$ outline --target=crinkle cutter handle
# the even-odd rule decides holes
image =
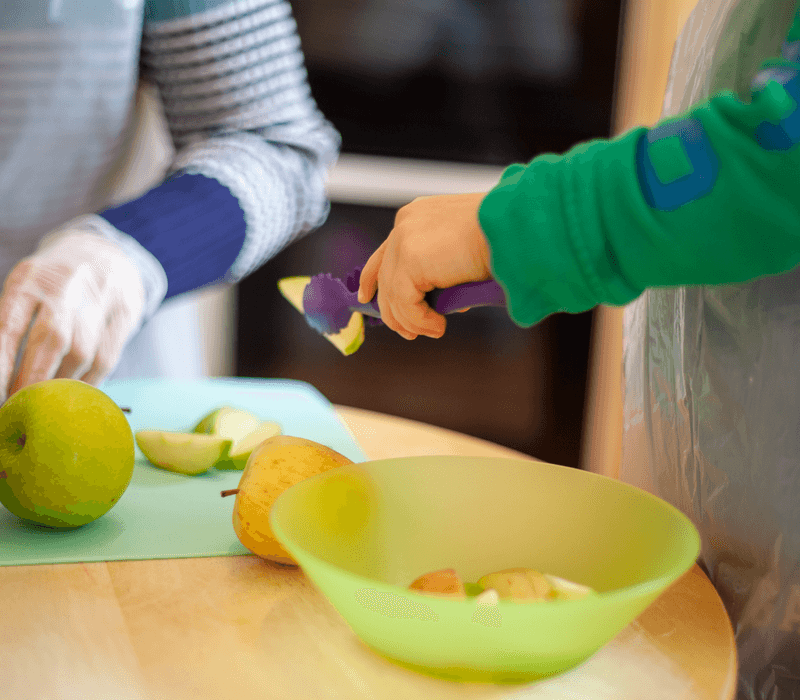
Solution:
[[[357,297],[361,268],[357,268],[349,274],[344,282],[330,274],[321,274],[313,276],[303,292],[303,307],[307,322],[317,331],[324,334],[337,333],[346,327],[353,312],[357,311],[375,319],[380,319],[380,311],[376,298],[365,304],[359,303]],[[446,288],[433,290],[426,295],[426,301],[434,310],[443,315],[452,313],[468,307],[487,306],[506,307],[505,293],[495,280],[477,281]]]

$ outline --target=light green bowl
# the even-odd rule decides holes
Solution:
[[[563,672],[583,662],[618,634],[694,563],[699,552],[699,535],[689,519],[672,506],[642,490],[596,474],[552,464],[502,458],[434,456],[390,459],[343,466],[305,480],[284,491],[274,504],[270,518],[275,535],[363,642],[380,654],[402,665],[442,677],[468,681],[519,682]],[[593,587],[600,595],[573,601],[522,602],[502,601],[491,607],[468,600],[439,599],[407,590],[408,584],[423,573],[453,567],[465,582],[475,582],[484,574],[512,567],[529,567]]]

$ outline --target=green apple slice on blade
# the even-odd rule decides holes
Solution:
[[[359,312],[353,312],[347,326],[339,332],[334,334],[323,334],[345,357],[356,352],[364,341],[364,322],[363,315]],[[304,314],[303,299],[304,291],[311,278],[306,275],[279,279],[278,287],[281,294],[300,312]]]
[[[267,421],[263,421],[255,430],[249,433],[233,444],[229,449],[227,455],[216,464],[216,469],[227,470],[243,470],[253,450],[261,444],[264,440],[281,434],[281,426],[275,422]]]
[[[218,462],[227,451],[231,444],[230,440],[217,436],[194,433],[181,433],[153,430],[142,430],[135,433],[136,442],[144,455],[154,466],[185,475],[198,475],[206,472]]]

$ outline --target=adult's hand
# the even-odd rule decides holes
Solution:
[[[114,369],[127,342],[143,320],[145,299],[143,283],[138,268],[125,252],[114,242],[97,234],[66,230],[47,238],[34,254],[20,261],[6,278],[0,298],[0,401],[28,384],[56,377],[74,378],[97,385]]]

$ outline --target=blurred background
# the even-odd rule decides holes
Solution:
[[[289,378],[310,382],[332,402],[419,420],[491,440],[551,462],[578,467],[592,314],[557,314],[531,329],[518,329],[500,309],[478,309],[448,317],[448,331],[441,340],[421,338],[409,343],[382,326],[366,328],[367,339],[355,356],[343,357],[280,296],[275,285],[280,277],[328,272],[343,275],[364,262],[391,230],[396,209],[419,195],[486,190],[496,182],[505,164],[527,161],[544,152],[562,152],[581,140],[610,136],[622,0],[292,0],[314,95],[323,112],[343,134],[342,157],[330,179],[331,214],[325,225],[278,256],[236,288],[234,373],[239,376]]]

